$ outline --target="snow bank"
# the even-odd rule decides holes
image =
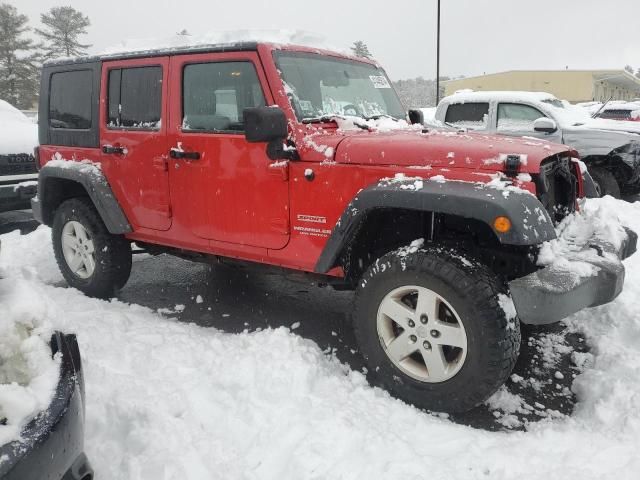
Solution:
[[[615,250],[619,250],[626,238],[626,234],[621,225],[615,210],[610,209],[610,205],[595,201],[589,201],[584,204],[581,212],[572,214],[566,217],[557,228],[558,238],[544,243],[539,251],[538,264],[544,266],[550,266],[560,270],[572,272],[581,277],[586,277],[598,274],[599,268],[585,260],[594,260],[598,262],[614,254],[604,253],[605,258],[603,259],[595,249],[584,249],[587,244],[591,245],[596,244],[601,246],[605,244],[612,246]]]
[[[2,279],[2,273],[0,269],[0,419],[4,419],[5,423],[0,425],[0,445],[19,439],[24,426],[39,413],[47,408],[52,399],[60,375],[60,357],[52,358],[49,342],[52,332],[50,324],[43,320],[45,314],[41,305],[33,305],[32,297],[37,294],[37,289],[29,280],[12,278]]]
[[[21,112],[5,101],[0,99],[0,155],[15,154],[32,154],[34,149],[38,144],[38,126],[31,121]]]
[[[591,343],[593,358],[578,359],[585,370],[573,383],[579,399],[576,413],[570,418],[551,415],[529,426],[526,432],[492,433],[455,424],[443,416],[426,414],[389,397],[388,393],[368,386],[363,376],[322,353],[318,346],[284,328],[253,333],[229,334],[176,321],[139,306],[87,298],[75,290],[55,287],[51,272],[56,268],[50,250],[46,227],[26,236],[3,235],[0,262],[6,265],[6,276],[23,291],[32,291],[28,312],[36,312],[57,328],[78,334],[86,377],[87,397],[86,450],[100,478],[143,479],[248,479],[373,478],[522,479],[559,478],[574,480],[611,478],[635,479],[640,469],[640,341],[640,254],[628,259],[625,290],[613,304],[581,312],[568,320],[571,327],[583,331]],[[607,198],[587,201],[587,211],[602,209],[602,216],[618,214],[622,221],[640,232],[640,206]],[[504,389],[490,400],[506,426],[511,418],[507,411],[538,410],[538,405],[528,406]],[[550,337],[543,351],[552,351],[557,341]]]

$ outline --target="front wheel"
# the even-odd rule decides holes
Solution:
[[[92,297],[105,298],[113,296],[116,290],[124,286],[130,275],[132,262],[130,244],[123,236],[109,233],[100,216],[89,198],[82,197],[67,200],[60,205],[56,211],[52,229],[52,239],[56,260],[63,276],[69,285]]]
[[[354,322],[356,337],[367,363],[370,381],[388,390],[395,396],[419,407],[437,411],[454,412],[466,411],[484,401],[506,381],[518,357],[520,342],[519,319],[504,312],[503,306],[510,301],[503,284],[483,264],[466,259],[455,251],[429,247],[409,254],[406,249],[389,253],[376,261],[363,276],[357,289]]]
[[[596,190],[601,197],[609,195],[620,200],[621,196],[620,188],[614,175],[607,169],[600,167],[593,167],[588,169],[596,187]]]

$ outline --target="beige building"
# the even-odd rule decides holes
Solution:
[[[623,70],[533,70],[529,71],[510,71],[442,82],[447,96],[459,90],[470,89],[477,91],[507,90],[512,91],[539,91],[551,93],[557,97],[574,103],[579,102],[613,100],[631,100],[640,98],[640,79]]]

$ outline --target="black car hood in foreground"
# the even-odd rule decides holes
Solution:
[[[78,345],[75,335],[66,335],[56,332],[51,339],[52,354],[62,352],[62,360],[60,378],[53,398],[47,410],[36,416],[24,429],[22,433],[23,441],[14,441],[0,447],[0,480],[93,480],[93,471],[84,453],[84,382]]]

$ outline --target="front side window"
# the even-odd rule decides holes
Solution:
[[[91,116],[92,112],[93,76],[91,70],[78,70],[74,71],[56,73],[52,74],[50,81],[49,100],[49,121],[51,128],[62,129],[76,129],[85,130],[90,129],[92,125]]]
[[[501,103],[498,107],[498,120],[497,127],[498,131],[534,131],[534,121],[545,116],[540,110],[527,105],[510,103]]]
[[[184,131],[229,132],[240,132],[244,131],[243,116],[244,108],[266,106],[265,100],[255,68],[251,62],[245,61],[194,64],[185,65],[183,73],[183,123],[182,127]]]
[[[158,66],[140,67],[113,69],[109,71],[108,86],[108,127],[115,128],[160,129],[162,97],[162,67]]]
[[[274,53],[276,64],[281,75],[285,89],[298,119],[302,121],[335,115],[340,116],[358,116],[366,119],[382,116],[389,116],[399,119],[406,119],[406,112],[385,73],[372,64],[334,57],[296,52],[278,51]]]
[[[486,129],[488,125],[489,107],[489,103],[479,102],[466,102],[464,103],[452,104],[448,106],[445,118],[445,122],[456,127],[472,129]]]

